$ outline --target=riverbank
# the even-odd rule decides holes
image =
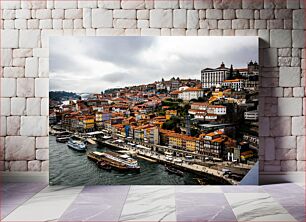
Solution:
[[[160,163],[169,165],[182,170],[194,173],[194,174],[205,177],[209,177],[209,179],[213,180],[219,183],[220,184],[226,184],[237,185],[239,182],[224,176],[222,171],[220,171],[203,166],[195,164],[189,163],[189,164],[182,162],[184,163],[177,163],[167,160],[165,155],[153,153],[152,151],[147,150],[143,151],[141,150],[137,150],[137,153],[141,155],[150,159],[152,159]],[[122,145],[112,143],[109,141],[104,141],[102,142],[105,146],[109,146],[117,149],[121,149],[131,151],[135,151],[135,148],[132,147],[126,144],[122,146]]]

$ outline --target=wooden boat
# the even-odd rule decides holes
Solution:
[[[117,170],[118,171],[125,171],[140,172],[140,167],[138,164],[137,160],[134,159],[126,155],[121,155],[117,153],[113,152],[99,152],[95,151],[93,152],[89,152],[87,155],[88,158],[92,160],[97,162],[101,162],[102,161],[108,165],[113,169]]]

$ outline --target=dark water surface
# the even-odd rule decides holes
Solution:
[[[78,185],[95,185],[99,184],[110,185],[185,185],[193,185],[198,184],[196,180],[196,175],[186,172],[185,172],[183,177],[173,174],[169,174],[165,169],[163,165],[156,163],[152,163],[148,161],[138,158],[138,162],[141,168],[141,172],[139,174],[135,173],[124,173],[113,170],[110,172],[98,168],[94,162],[87,159],[86,153],[81,153],[68,148],[65,143],[57,143],[55,136],[50,136],[50,179],[50,184],[65,185],[69,185],[73,186]],[[97,147],[97,145],[89,145],[88,151],[108,151],[111,149],[104,147]]]

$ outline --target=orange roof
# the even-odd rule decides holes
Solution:
[[[224,80],[224,82],[239,82],[244,79],[234,79],[232,80]]]
[[[172,92],[171,91],[170,95],[177,95],[182,91],[176,90]]]
[[[191,91],[201,91],[201,89],[195,88],[186,88],[188,89],[184,90],[185,92],[188,91],[186,92]]]

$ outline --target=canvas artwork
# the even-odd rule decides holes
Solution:
[[[91,184],[116,185],[224,185],[256,184],[258,177],[258,151],[259,147],[258,128],[258,96],[259,82],[258,37],[122,37],[50,37],[50,94],[49,113],[50,135],[50,184],[73,185],[87,185]]]

